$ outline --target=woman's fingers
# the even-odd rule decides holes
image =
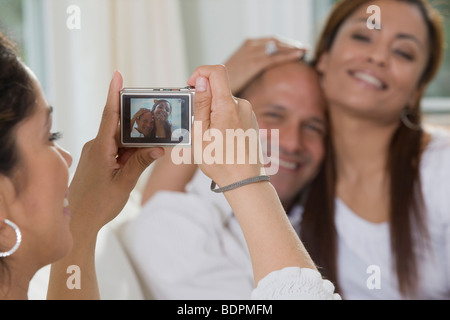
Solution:
[[[103,113],[102,118],[99,129],[98,136],[100,138],[108,138],[114,137],[116,132],[119,121],[120,115],[120,91],[123,85],[123,78],[119,71],[115,71],[109,87],[109,90],[106,104]]]
[[[195,80],[195,86],[196,90],[194,108],[194,120],[202,122],[202,134],[209,126],[210,117],[211,109],[212,97],[210,88],[209,81],[206,77],[202,76],[198,76]]]
[[[133,188],[140,176],[146,168],[156,160],[164,155],[164,148],[127,148],[122,150],[117,160],[121,165],[121,169],[119,174],[123,184],[131,190]]]
[[[234,94],[238,93],[249,84],[250,81],[264,70],[274,65],[297,60],[303,57],[308,48],[299,42],[290,39],[278,37],[264,37],[266,38],[247,39],[241,46],[225,63],[229,72],[229,78],[231,82],[231,88]]]
[[[194,136],[194,146],[202,146],[201,150],[194,150],[195,156],[200,166],[201,170],[219,184],[231,181],[234,182],[243,177],[245,178],[258,174],[260,165],[256,163],[250,163],[249,159],[256,159],[259,153],[259,139],[257,127],[251,105],[248,101],[234,98],[231,93],[228,81],[227,72],[224,66],[202,66],[195,71],[187,83],[196,87],[194,126],[202,124],[202,136]],[[198,161],[201,156],[204,161]]]
[[[228,75],[225,66],[221,65],[216,65],[212,66],[202,66],[196,69],[189,79],[188,84],[192,86],[196,86],[196,81],[198,77],[202,77],[208,80],[211,92],[213,99],[220,100],[228,100],[232,97],[228,79]]]
[[[196,69],[188,81],[188,84],[196,87],[195,102],[194,121],[202,121],[202,126],[203,132],[210,128],[211,122],[217,117],[227,117],[233,113],[236,106],[236,101],[233,99],[230,88],[226,68],[222,65],[218,65],[214,66],[202,66]]]

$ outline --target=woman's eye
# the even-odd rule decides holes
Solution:
[[[409,61],[413,61],[414,59],[413,55],[401,50],[395,50],[395,53],[401,57]]]
[[[53,142],[58,140],[62,138],[62,133],[58,132],[54,132],[56,133],[51,133],[49,139],[49,141]]]
[[[369,42],[370,40],[371,39],[367,36],[360,34],[352,34],[352,38],[359,41]]]

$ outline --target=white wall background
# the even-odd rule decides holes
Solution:
[[[319,1],[325,4],[330,0],[94,0],[24,0],[25,10],[26,47],[29,56],[28,63],[41,81],[50,104],[55,107],[54,120],[54,130],[64,133],[60,145],[72,153],[74,160],[71,170],[75,170],[84,143],[95,137],[106,98],[109,82],[115,68],[123,73],[125,86],[184,86],[190,74],[199,65],[224,63],[233,52],[248,38],[277,35],[291,38],[314,46],[314,9]],[[72,5],[79,6],[81,22],[79,30],[68,30],[66,23],[69,16],[66,9]]]
[[[250,38],[277,35],[288,37],[307,44],[313,44],[312,28],[314,27],[314,19],[313,0],[179,0],[181,6],[189,70],[195,69],[197,65],[223,63],[242,43],[246,38]]]
[[[41,81],[50,104],[55,108],[54,129],[63,133],[61,145],[72,153],[74,160],[71,170],[75,170],[84,143],[95,137],[103,108],[111,75],[116,68],[123,73],[125,86],[183,86],[191,73],[199,65],[224,63],[245,39],[275,35],[291,38],[314,47],[315,39],[330,8],[331,0],[94,0],[22,0],[24,4],[25,40],[28,63]],[[66,25],[68,17],[67,8],[71,5],[79,5],[81,16],[81,30],[69,30]],[[425,104],[425,110],[448,110],[448,101],[428,99]]]

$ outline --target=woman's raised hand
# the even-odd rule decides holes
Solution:
[[[161,148],[121,148],[119,140],[120,101],[119,97],[123,81],[120,72],[115,72],[111,82],[107,99],[97,137],[85,145],[74,177],[70,186],[69,199],[71,210],[74,211],[73,222],[79,219],[83,221],[81,225],[85,228],[92,227],[94,232],[115,217],[122,209],[126,203],[142,172],[156,159],[162,156],[165,151]]]
[[[255,77],[264,70],[274,65],[296,60],[301,59],[307,50],[305,46],[298,42],[288,39],[284,39],[280,37],[269,37],[265,38],[247,39],[239,48],[225,63],[229,76],[232,91],[234,95],[240,91]]]

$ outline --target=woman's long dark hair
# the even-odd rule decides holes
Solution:
[[[391,140],[387,162],[387,172],[390,179],[389,219],[392,254],[400,292],[406,296],[414,295],[418,282],[417,258],[416,250],[418,246],[425,246],[428,239],[425,210],[421,192],[420,171],[420,161],[423,150],[423,141],[424,133],[422,129],[413,130],[400,123]],[[331,133],[326,142],[326,158],[317,177],[311,186],[300,229],[301,238],[310,254],[325,276],[333,282],[339,291],[337,256],[338,258],[337,233],[334,219],[337,177],[335,152]],[[427,65],[418,85],[419,90],[423,94],[426,86],[436,74],[442,58],[444,42],[443,35],[442,19],[438,12],[432,8],[426,0],[396,0],[406,2],[419,8],[428,27],[430,55]],[[336,4],[329,17],[319,40],[315,55],[316,65],[322,54],[330,50],[340,27],[351,14],[369,0],[342,0]],[[420,98],[410,110],[410,120],[417,124],[421,124]],[[420,237],[413,236],[417,231]],[[333,132],[332,124],[329,132]]]

